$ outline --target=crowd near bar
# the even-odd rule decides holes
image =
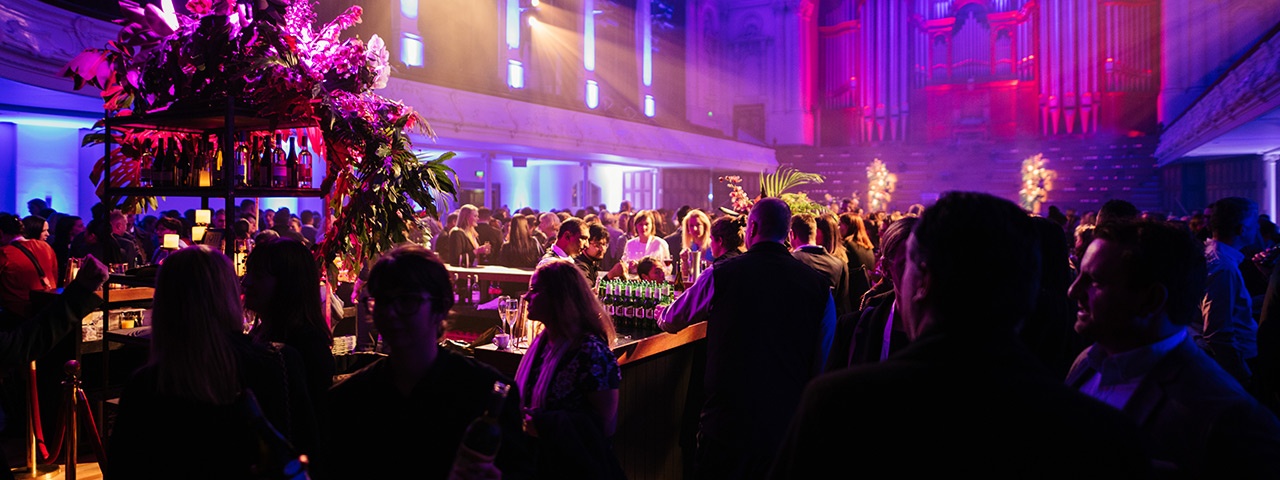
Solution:
[[[0,7],[0,388],[0,478],[485,479],[799,479],[823,476],[918,477],[964,474],[1027,478],[1280,478],[1280,255],[1276,215],[1280,144],[1280,0],[230,0],[7,0]]]

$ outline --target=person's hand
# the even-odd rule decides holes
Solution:
[[[490,253],[491,247],[490,243],[486,242],[486,243],[476,248],[475,253],[482,255],[486,255]]]
[[[525,409],[523,417],[523,429],[526,434],[534,438],[539,436],[533,416],[533,409]]]
[[[624,267],[622,263],[618,263],[613,266],[606,274],[606,279],[615,279],[624,277]]]
[[[91,291],[96,291],[100,289],[109,277],[108,268],[99,260],[91,254],[85,256],[81,263],[80,268],[73,281]]]

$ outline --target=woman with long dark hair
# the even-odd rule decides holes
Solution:
[[[206,478],[250,478],[260,457],[259,437],[249,425],[240,403],[247,390],[252,392],[269,423],[303,453],[313,455],[317,446],[315,419],[297,351],[287,346],[280,348],[257,342],[245,334],[239,287],[230,258],[206,245],[195,245],[172,253],[158,270],[152,310],[149,360],[125,382],[108,447],[105,478],[142,478],[171,477]]]
[[[336,369],[332,349],[332,333],[323,315],[323,306],[320,290],[320,269],[309,247],[303,242],[287,238],[278,238],[256,244],[246,262],[246,270],[241,282],[244,292],[244,308],[257,318],[250,333],[257,341],[287,345],[298,351],[304,365],[308,390],[318,419],[327,419],[327,393]],[[327,430],[321,422],[322,433]]]
[[[85,225],[80,216],[60,215],[54,228],[53,234],[50,238],[50,243],[55,253],[59,269],[57,277],[59,287],[64,287],[66,282],[70,280],[68,276],[70,264],[70,257],[72,240],[78,235],[85,230]]]
[[[526,431],[534,440],[538,453],[538,478],[621,478],[622,474],[611,445],[616,426],[621,372],[610,347],[616,336],[612,321],[589,286],[585,277],[572,261],[554,260],[541,264],[531,278],[529,291],[526,295],[528,318],[542,323],[545,327],[533,341],[517,369],[517,383],[522,394],[522,406],[526,412]]]
[[[537,240],[531,235],[528,217],[523,215],[515,215],[509,225],[506,242],[500,250],[500,265],[517,268],[534,268],[543,254],[542,247]]]

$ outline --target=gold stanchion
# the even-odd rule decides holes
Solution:
[[[37,446],[36,423],[37,395],[28,395],[27,425],[26,465],[11,470],[16,479],[29,480],[48,480],[57,477],[62,471],[62,466],[54,464],[37,464]],[[30,362],[29,388],[34,392],[37,387],[36,380],[36,361]]]

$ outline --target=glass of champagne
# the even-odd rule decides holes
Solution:
[[[510,296],[504,295],[498,297],[497,307],[501,322],[502,332],[513,338],[512,331],[513,321],[516,313],[516,309],[512,304]]]

